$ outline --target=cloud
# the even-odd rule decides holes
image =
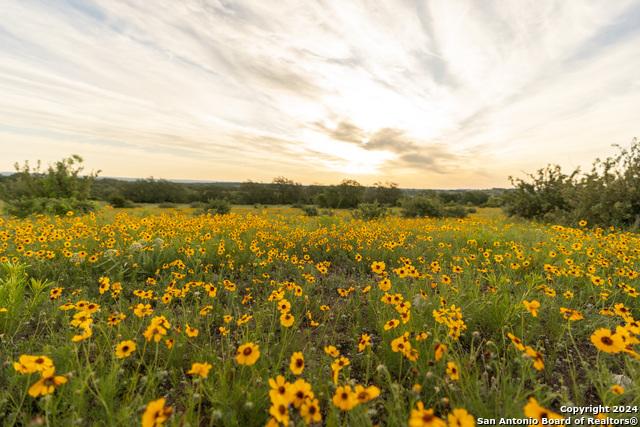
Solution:
[[[227,2],[194,0],[51,2],[40,0],[8,0],[0,5],[0,114],[6,139],[14,135],[29,150],[66,139],[71,146],[90,151],[101,144],[147,163],[156,158],[165,173],[201,173],[184,177],[206,179],[206,167],[187,168],[180,165],[209,163],[211,169],[228,171],[230,180],[281,175],[287,170],[299,174],[293,179],[306,182],[352,174],[376,181],[378,175],[393,176],[405,187],[431,178],[435,184],[455,187],[505,183],[507,176],[553,161],[582,164],[608,150],[611,142],[625,143],[636,133],[633,112],[639,110],[640,88],[637,82],[640,2],[624,0],[609,4],[586,1],[489,1],[478,4],[461,1],[420,2],[405,0],[339,2],[335,0],[301,2],[276,0]],[[159,152],[176,157],[175,166],[150,154]],[[9,170],[14,159],[8,159],[0,168]],[[115,162],[101,169],[120,168]]]

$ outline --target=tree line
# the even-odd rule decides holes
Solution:
[[[76,154],[68,158],[51,164],[44,170],[40,163],[33,169],[27,161],[23,165],[15,164],[16,174],[0,177],[0,197],[5,203],[5,214],[23,216],[33,213],[63,214],[69,211],[83,212],[95,209],[95,201],[105,201],[117,208],[133,206],[137,204],[148,203],[169,205],[182,204],[223,206],[222,200],[227,204],[252,205],[292,205],[300,207],[311,205],[321,209],[353,209],[365,204],[377,205],[384,208],[409,205],[408,200],[415,199],[412,208],[419,206],[414,216],[442,216],[446,207],[459,206],[498,206],[503,204],[498,192],[473,190],[461,191],[403,190],[394,182],[378,182],[370,186],[365,186],[352,179],[345,179],[335,185],[305,185],[282,176],[275,177],[269,184],[250,180],[240,183],[183,183],[150,177],[145,179],[123,180],[108,178],[98,178],[99,171],[83,175],[82,158]]]
[[[44,170],[39,162],[34,169],[26,162],[22,165],[15,163],[16,173],[8,176],[0,176],[0,197],[4,202],[4,214],[23,216],[36,213],[63,214],[69,211],[84,212],[96,209],[95,201],[104,200],[116,207],[124,207],[139,203],[176,204],[204,204],[205,213],[208,209],[221,213],[228,212],[230,204],[268,205],[289,204],[303,208],[307,205],[313,205],[306,211],[311,215],[319,208],[358,209],[361,217],[370,219],[384,215],[389,207],[401,206],[403,216],[465,216],[473,206],[502,206],[508,215],[560,224],[624,227],[640,230],[640,143],[634,137],[629,148],[617,146],[619,153],[604,160],[596,159],[590,172],[584,173],[577,169],[567,174],[557,165],[550,165],[522,178],[509,177],[514,188],[507,190],[496,189],[484,191],[445,191],[400,189],[396,183],[379,182],[371,186],[364,186],[354,180],[346,179],[335,185],[305,185],[279,175],[269,183],[250,181],[227,184],[203,183],[182,183],[150,178],[131,181],[112,179],[97,179],[99,171],[82,175],[82,157],[75,155],[51,164]]]

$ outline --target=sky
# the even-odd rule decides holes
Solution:
[[[634,137],[640,137],[640,1],[456,0],[238,0],[0,0],[0,172],[11,172],[15,162],[50,163],[77,154],[83,157],[85,169],[110,177],[270,182],[279,175],[304,184],[334,184],[352,178],[364,185],[390,181],[404,188],[477,189],[510,187],[509,176],[522,177],[549,164],[558,164],[569,173],[578,167],[587,172],[596,158],[605,158],[618,152],[611,144],[628,147]]]

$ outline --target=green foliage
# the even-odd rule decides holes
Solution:
[[[329,203],[326,194],[322,193],[320,193],[315,195],[313,200],[315,204],[322,208],[327,208],[329,207]]]
[[[500,207],[504,205],[504,201],[503,197],[499,196],[490,196],[483,206],[486,207]]]
[[[480,191],[473,190],[471,191],[452,191],[440,192],[438,195],[441,200],[445,203],[453,202],[457,204],[479,206],[485,204],[488,200],[490,196],[486,191]]]
[[[355,211],[353,213],[354,218],[359,219],[370,220],[387,217],[388,213],[388,208],[382,206],[376,201],[372,203],[362,203],[358,205],[358,209]]]
[[[355,180],[344,179],[339,185],[333,186],[334,192],[333,190],[334,203],[330,203],[330,207],[348,209],[357,207],[361,200],[365,189]]]
[[[316,206],[310,205],[312,206],[307,206],[300,208],[305,212],[306,216],[312,217],[320,215],[319,214],[318,208]]]
[[[275,199],[278,204],[293,204],[300,201],[303,196],[303,191],[301,183],[288,179],[282,176],[280,176],[273,179],[272,184]]]
[[[436,197],[429,197],[421,195],[416,195],[416,196],[401,199],[400,204],[402,208],[401,215],[406,218],[425,217],[431,217],[435,218],[442,217],[445,215],[444,207],[441,201]]]
[[[230,213],[231,209],[231,205],[227,199],[210,199],[204,207],[204,214],[212,214],[225,215]]]
[[[133,203],[125,198],[122,194],[118,193],[112,193],[108,198],[107,200],[110,205],[114,208],[125,208],[132,207]]]
[[[72,156],[48,166],[47,171],[41,170],[41,162],[32,170],[27,160],[22,167],[16,162],[17,179],[4,185],[2,193],[2,197],[6,204],[6,210],[8,214],[24,217],[30,214],[63,214],[69,211],[84,212],[95,210],[95,205],[87,201],[91,185],[99,171],[81,177],[80,173],[84,168],[79,165],[83,162],[83,158],[77,155]]]
[[[373,187],[367,188],[364,193],[363,199],[365,203],[370,203],[377,202],[383,205],[392,206],[396,206],[398,202],[403,196],[403,191],[399,188],[397,183],[389,182],[383,183],[380,182],[374,183]]]
[[[633,226],[636,230],[640,225],[640,143],[634,138],[629,149],[614,145],[620,150],[618,154],[603,161],[597,158],[593,165],[592,171],[575,184],[575,192],[570,192],[569,197],[573,211],[572,217],[576,220],[585,220],[594,225]]]
[[[176,203],[187,203],[189,200],[189,192],[184,185],[162,179],[157,180],[152,177],[146,179],[142,179],[130,182],[123,183],[122,194],[128,199],[136,203],[161,203],[165,202]]]
[[[46,290],[50,285],[46,279],[40,279],[28,278],[25,272],[26,266],[22,264],[3,263],[0,263],[0,308],[6,308],[5,321],[0,323],[0,335],[6,333],[15,334],[20,325],[22,319],[31,317],[47,298]]]
[[[96,211],[97,205],[90,201],[82,201],[74,199],[62,199],[38,197],[39,198],[29,198],[24,196],[17,200],[8,200],[4,210],[10,215],[21,217],[25,217],[31,214],[56,215],[63,215],[69,212],[79,213],[81,214]]]
[[[239,192],[239,204],[275,204],[276,200],[273,189],[273,186],[269,184],[260,183],[248,180],[240,185]]]
[[[41,164],[39,160],[37,167],[32,170],[27,160],[22,167],[17,163],[14,164],[16,170],[19,174],[17,194],[32,197],[86,200],[89,195],[90,186],[100,171],[94,172],[87,176],[80,177],[79,175],[84,168],[79,166],[83,161],[82,157],[75,155],[62,160],[48,166],[47,171],[41,171]]]
[[[505,211],[510,215],[518,215],[525,218],[539,218],[562,215],[570,210],[570,205],[567,192],[574,187],[574,180],[578,172],[577,170],[569,176],[561,172],[561,167],[549,165],[545,168],[539,169],[536,174],[527,174],[531,182],[518,178],[508,177],[517,190],[507,194]]]
[[[529,180],[510,178],[515,190],[505,194],[505,211],[510,215],[516,215],[524,218],[543,220],[549,222],[563,222],[571,224],[584,220],[592,225],[609,226],[630,226],[636,228],[640,227],[640,145],[635,137],[628,150],[616,145],[621,150],[618,154],[603,161],[596,159],[590,173],[581,175],[577,169],[569,175],[563,173],[559,165],[551,166],[538,170],[536,174],[527,174]]]
[[[452,206],[448,206],[444,208],[444,215],[442,215],[446,217],[459,218],[464,218],[468,215],[469,211],[469,209],[459,205],[456,205]]]
[[[0,308],[7,308],[18,307],[23,303],[26,292],[28,281],[25,275],[25,266],[8,263],[0,263]]]

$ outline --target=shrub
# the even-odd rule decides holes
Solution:
[[[500,207],[504,205],[504,200],[502,197],[498,196],[490,196],[489,198],[483,206],[486,207]]]
[[[509,216],[517,215],[528,219],[558,216],[561,216],[571,209],[568,194],[575,188],[574,178],[578,173],[578,169],[570,175],[564,174],[558,165],[553,166],[549,165],[545,168],[539,169],[536,174],[527,174],[531,182],[519,178],[515,179],[511,177],[508,178],[516,188],[514,192],[509,192],[506,197],[505,211]]]
[[[222,215],[229,214],[231,210],[231,205],[226,198],[224,199],[209,199],[203,209],[205,214],[217,214]]]
[[[454,205],[456,206],[452,206],[446,207],[444,209],[444,216],[446,217],[459,218],[465,218],[468,214],[470,209],[474,209],[472,208],[466,208],[462,206],[458,205]]]
[[[29,195],[35,197],[86,200],[89,195],[90,187],[99,172],[93,172],[89,175],[81,177],[79,175],[84,168],[79,166],[83,161],[82,157],[75,155],[62,160],[48,166],[47,171],[40,171],[41,165],[39,161],[36,168],[32,169],[26,161],[21,169],[18,163],[14,165],[19,175],[19,182],[22,187],[18,190],[25,192]]]
[[[98,206],[94,203],[89,201],[81,201],[74,199],[61,199],[38,197],[40,198],[34,198],[23,197],[18,200],[12,200],[5,205],[5,210],[7,214],[23,218],[31,214],[56,215],[64,215],[70,212],[78,213],[82,214],[96,211]]]
[[[112,193],[108,198],[108,203],[114,208],[128,208],[133,206],[133,203],[125,198],[124,196],[118,193]]]
[[[314,217],[319,215],[319,212],[317,207],[312,205],[313,206],[306,206],[301,208],[306,214],[309,217]]]
[[[537,175],[527,174],[529,180],[510,178],[516,189],[505,194],[505,210],[507,214],[520,216],[524,218],[543,220],[547,222],[560,222],[574,225],[580,221],[585,220],[592,226],[628,226],[636,228],[640,227],[640,145],[635,137],[628,150],[616,145],[620,150],[619,154],[603,161],[596,159],[589,174],[580,175],[578,168],[570,175],[563,174],[559,166],[551,166],[538,170]]]
[[[378,202],[376,201],[372,203],[360,203],[357,210],[353,212],[354,218],[358,219],[371,220],[384,217],[388,215],[388,210],[386,207],[380,206]]]
[[[445,213],[443,204],[437,197],[429,198],[425,196],[418,195],[410,198],[401,199],[400,204],[402,208],[401,213],[404,218],[422,217],[443,217]]]
[[[37,167],[32,169],[26,161],[21,169],[19,163],[14,164],[19,178],[3,188],[2,196],[6,204],[5,209],[9,214],[23,217],[33,214],[64,214],[70,211],[85,213],[96,209],[96,205],[87,201],[91,184],[99,172],[93,172],[89,175],[81,177],[79,175],[83,168],[78,165],[84,161],[79,155],[74,155],[69,158],[64,159],[48,166],[47,171],[41,171],[41,165],[39,161]]]

